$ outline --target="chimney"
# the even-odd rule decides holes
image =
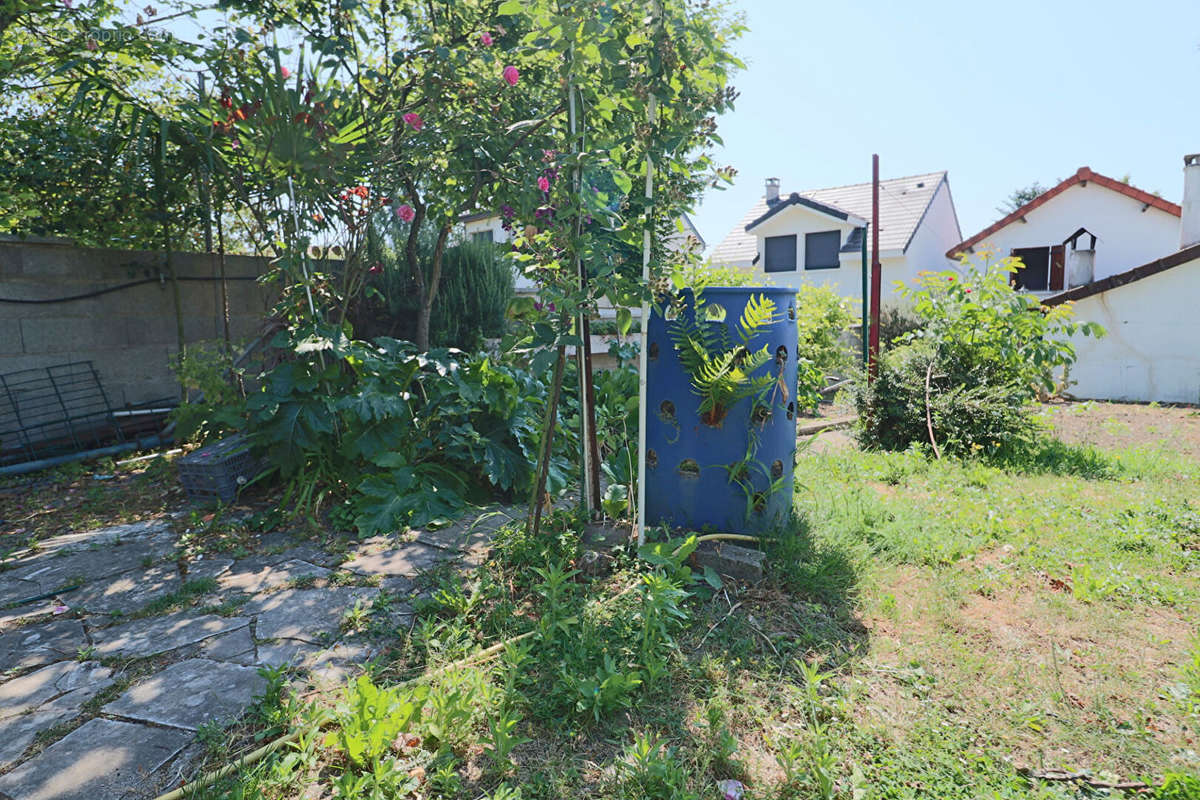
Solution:
[[[773,205],[779,201],[779,194],[780,182],[778,178],[774,177],[766,178],[765,185],[765,195],[766,201],[769,206]],[[1197,195],[1197,201],[1200,202],[1200,195]],[[1200,183],[1197,187],[1200,188]]]
[[[1088,248],[1083,247],[1073,248],[1070,252],[1071,256],[1068,274],[1068,288],[1073,288],[1091,283],[1094,279],[1094,267],[1095,253],[1093,236],[1092,247]]]
[[[1181,249],[1200,244],[1200,153],[1184,156],[1184,186],[1181,221]]]

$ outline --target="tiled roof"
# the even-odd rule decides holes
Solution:
[[[1176,204],[1132,186],[1122,181],[1118,181],[1093,171],[1087,165],[1079,168],[1075,174],[1046,191],[973,236],[960,243],[947,252],[947,257],[952,258],[965,251],[1039,207],[1068,188],[1077,184],[1085,184],[1090,181],[1143,203],[1148,207],[1154,207],[1178,217],[1181,216],[1181,207]]]
[[[946,178],[946,171],[880,180],[880,252],[906,249],[938,188]],[[715,248],[711,256],[714,263],[751,262],[757,254],[757,240],[754,232],[747,232],[745,228],[768,212],[768,207],[765,198],[761,198]],[[840,209],[867,220],[871,219],[871,182],[798,192],[802,196]],[[781,200],[787,196],[781,193]]]

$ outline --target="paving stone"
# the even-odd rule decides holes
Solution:
[[[0,672],[12,669],[25,669],[76,657],[80,649],[88,644],[82,622],[76,619],[58,618],[47,622],[30,624],[0,636]]]
[[[5,606],[23,599],[40,594],[40,584],[11,577],[0,577],[0,607]]]
[[[281,586],[291,581],[307,577],[320,578],[326,577],[331,573],[328,569],[297,559],[293,559],[272,565],[250,564],[244,569],[240,562],[220,577],[220,584],[222,588],[253,594]]]
[[[159,518],[107,527],[88,531],[63,534],[39,541],[37,555],[27,556],[25,560],[32,560],[40,556],[60,552],[74,552],[97,547],[111,546],[135,540],[164,539],[170,538],[171,530],[168,522]]]
[[[16,769],[0,777],[0,793],[22,800],[105,800],[122,797],[141,783],[143,776],[157,769],[181,750],[191,737],[189,733],[97,718],[89,721]]]
[[[395,546],[394,540],[387,537],[373,537],[364,541],[355,552],[354,557],[342,564],[343,568],[364,575],[416,577],[420,572],[428,570],[440,562],[447,559],[447,553],[442,549],[414,542]]]
[[[91,695],[112,683],[111,670],[95,662],[62,661],[0,684],[0,719],[10,717],[33,709],[61,695],[81,689],[91,691]]]
[[[13,571],[12,577],[37,583],[42,592],[53,591],[81,580],[88,584],[132,570],[144,570],[143,563],[148,559],[157,561],[172,551],[173,547],[168,537],[157,537],[150,540],[136,540],[120,544],[66,553],[50,554]]]
[[[335,588],[278,591],[254,598],[241,609],[243,614],[257,614],[255,633],[257,640],[286,638],[319,643],[336,635],[346,612],[354,607],[359,600],[366,602],[379,593],[377,588],[339,587]]]
[[[709,566],[720,575],[751,583],[762,580],[765,552],[726,543],[704,542],[693,552],[690,559],[693,564],[700,567]]]
[[[227,618],[214,615],[196,615],[188,610],[165,616],[145,618],[92,631],[93,646],[100,656],[118,655],[144,657],[167,652],[248,625],[249,620],[245,618]]]
[[[223,661],[246,665],[256,664],[255,644],[249,626],[245,626],[234,631],[209,638],[199,643],[196,654],[203,657],[218,661]]]
[[[30,713],[7,718],[0,724],[0,768],[5,768],[20,758],[39,733],[76,715],[64,709],[53,709],[51,710],[37,710]]]
[[[259,664],[275,667],[289,666],[304,671],[310,679],[320,682],[335,683],[343,682],[350,676],[361,672],[361,665],[376,655],[377,651],[364,643],[340,643],[326,648],[294,640],[281,640],[275,643],[259,645]]]
[[[227,723],[237,718],[253,699],[265,689],[266,681],[255,668],[200,658],[194,658],[178,662],[137,683],[122,695],[102,708],[106,714],[194,731],[207,722]]]
[[[233,561],[229,559],[207,559],[190,563],[187,575],[181,578],[174,563],[157,565],[127,572],[110,578],[89,583],[70,596],[68,602],[72,607],[81,608],[88,612],[110,614],[115,613],[128,614],[136,612],[155,600],[180,590],[185,582],[217,577],[228,570]]]
[[[51,599],[0,612],[0,632],[17,629],[25,624],[27,620],[52,614],[56,605]]]

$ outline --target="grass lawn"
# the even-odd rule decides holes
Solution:
[[[602,575],[578,575],[580,546],[571,515],[556,513],[542,538],[531,542],[517,526],[500,533],[491,561],[464,578],[447,568],[430,574],[415,602],[418,617],[410,630],[388,627],[386,602],[360,622],[382,645],[368,682],[349,692],[290,696],[276,674],[266,700],[233,731],[205,731],[210,770],[288,731],[304,731],[319,718],[323,727],[193,796],[251,798],[719,798],[718,782],[735,778],[751,798],[969,798],[1200,797],[1200,628],[1200,415],[1191,410],[1080,404],[1049,407],[1047,417],[1061,439],[1047,437],[1041,450],[1015,463],[936,461],[918,453],[862,453],[841,431],[821,434],[802,456],[796,474],[796,525],[768,548],[768,578],[756,586],[688,581],[669,544],[653,569],[626,548]],[[9,548],[71,527],[155,516],[179,506],[165,461],[104,468],[116,478],[97,481],[81,468],[4,495]],[[518,634],[529,634],[490,661],[475,661],[436,673],[421,686],[407,682]],[[1150,784],[1149,793],[1102,788],[1122,782]],[[1092,782],[1051,779],[1079,773]]]
[[[797,471],[797,525],[769,549],[769,578],[757,586],[693,584],[686,600],[651,588],[652,576],[680,575],[670,561],[651,574],[631,553],[618,553],[612,574],[590,578],[569,572],[578,543],[564,517],[537,543],[515,529],[501,538],[492,561],[463,583],[450,573],[433,574],[414,629],[400,635],[372,678],[387,687],[518,633],[534,632],[494,664],[473,664],[437,675],[426,698],[407,684],[385,700],[353,690],[341,700],[323,696],[300,717],[334,709],[333,732],[245,770],[201,796],[716,798],[720,780],[740,780],[747,798],[993,798],[1131,796],[1200,797],[1200,640],[1196,624],[1200,573],[1200,462],[1147,443],[1144,430],[1131,428],[1134,446],[1098,449],[1067,425],[1069,445],[1054,439],[1020,463],[940,462],[916,453],[861,453],[836,432],[806,452]],[[388,728],[408,707],[425,702],[425,718]],[[1105,788],[1105,784],[1144,783],[1148,792]]]

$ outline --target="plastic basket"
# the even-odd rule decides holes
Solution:
[[[179,478],[188,496],[195,500],[217,499],[225,503],[233,501],[242,485],[256,477],[261,470],[259,460],[251,454],[250,445],[242,435],[238,434],[201,448],[178,459],[177,463]]]

